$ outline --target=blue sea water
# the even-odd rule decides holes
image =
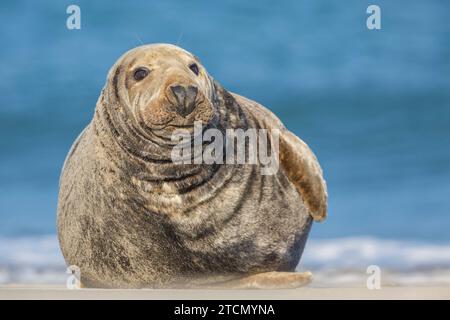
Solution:
[[[321,162],[329,189],[329,220],[314,226],[311,238],[317,240],[351,237],[368,237],[443,244],[450,244],[450,22],[450,2],[433,0],[425,1],[348,0],[344,2],[311,0],[291,1],[231,1],[213,2],[202,0],[180,1],[45,1],[1,1],[0,6],[0,237],[0,249],[6,250],[8,241],[44,237],[54,235],[59,174],[66,154],[77,135],[89,122],[109,68],[123,52],[142,43],[163,42],[177,44],[196,54],[211,74],[228,89],[264,104],[277,114],[287,127],[310,145]],[[378,4],[382,11],[382,30],[369,31],[366,26],[368,4]],[[68,30],[66,9],[72,3],[81,7],[81,30]]]

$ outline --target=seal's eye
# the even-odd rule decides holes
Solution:
[[[189,67],[191,71],[195,73],[197,76],[199,73],[199,69],[196,63],[192,63]]]
[[[142,68],[138,68],[134,73],[134,79],[137,81],[139,81],[143,79],[149,74],[149,70],[141,67]]]

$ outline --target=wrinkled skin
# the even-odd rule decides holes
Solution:
[[[319,163],[307,145],[288,131],[270,111],[255,102],[228,92],[208,74],[197,58],[183,49],[170,45],[159,44],[139,47],[124,54],[111,69],[105,86],[99,98],[93,119],[72,146],[62,171],[58,207],[58,232],[61,248],[67,264],[80,266],[83,285],[90,287],[122,288],[201,287],[221,283],[225,287],[264,288],[300,286],[309,281],[310,274],[293,273],[299,261],[313,220],[322,221],[326,215],[327,193]],[[267,128],[280,130],[280,170],[274,175],[260,175],[260,164],[174,164],[169,157],[174,145],[170,135],[180,127],[192,132],[194,121],[203,121],[204,128],[229,129]]]

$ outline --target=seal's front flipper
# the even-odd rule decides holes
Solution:
[[[206,286],[207,289],[292,289],[304,286],[310,283],[312,279],[312,273],[308,271],[304,272],[277,272],[268,272],[251,275],[238,279],[220,283],[217,283]]]
[[[311,215],[315,221],[323,221],[327,215],[327,188],[323,176],[321,168],[314,154],[307,144],[286,129],[285,128],[280,136],[280,162],[282,167],[285,171],[288,178],[294,185],[301,196],[306,203],[309,209]]]

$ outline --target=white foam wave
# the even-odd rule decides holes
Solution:
[[[0,238],[0,284],[17,283],[34,283],[57,284],[63,284],[67,276],[65,273],[66,267],[60,251],[56,236],[52,235],[47,236],[12,238]]]
[[[64,266],[64,262],[60,252],[57,237],[53,235],[46,235],[48,236],[32,237],[10,238],[0,238],[0,266],[17,266],[21,265],[25,266],[42,267],[57,267]]]
[[[366,237],[354,237],[352,238],[322,239],[324,240],[312,239],[307,245],[302,260],[302,264],[317,268],[352,268],[373,265],[398,270],[408,270],[428,268],[450,268],[450,244],[437,244],[412,241],[389,240]]]
[[[391,283],[424,284],[450,284],[450,244],[440,244],[411,241],[389,240],[365,237],[355,237],[351,238],[323,239],[310,239],[306,246],[303,257],[298,269],[302,270],[307,269],[312,270],[315,275],[315,282],[326,286],[335,284],[340,285],[344,283],[364,283],[366,276],[366,268],[370,265],[378,265],[388,276],[387,281]],[[50,236],[15,238],[0,238],[0,284],[13,283],[33,283],[64,284],[67,276],[65,264],[60,252],[56,236]]]

